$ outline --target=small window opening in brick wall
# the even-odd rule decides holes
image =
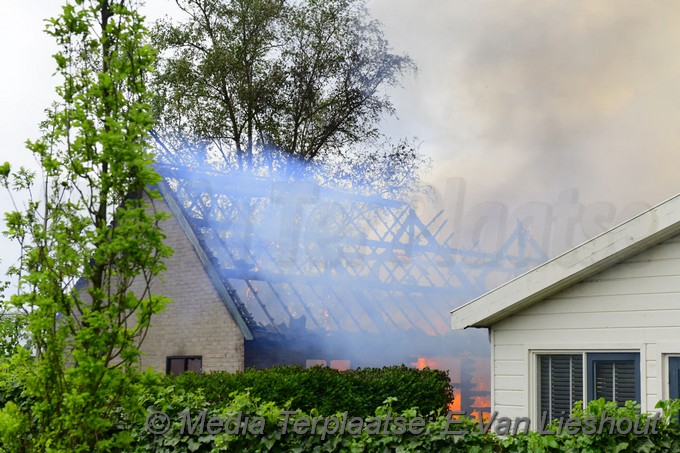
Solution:
[[[198,373],[202,373],[202,356],[168,356],[166,359],[166,374],[177,375],[187,371],[192,371]]]

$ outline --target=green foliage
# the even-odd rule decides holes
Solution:
[[[220,405],[226,401],[230,393],[248,388],[253,396],[282,406],[288,404],[291,408],[306,411],[317,410],[320,415],[329,415],[346,411],[356,416],[368,416],[389,397],[397,398],[392,405],[397,412],[417,406],[421,413],[444,411],[454,397],[447,372],[429,369],[420,370],[403,366],[371,368],[341,371],[325,367],[304,368],[293,366],[285,366],[259,370],[250,369],[240,373],[215,372],[203,374],[187,373],[168,378],[173,386],[189,392],[201,391],[209,403]]]
[[[410,421],[419,416],[416,409],[396,410],[392,407],[394,399],[388,398],[370,414],[364,417],[365,423],[361,432],[345,432],[341,434],[324,434],[322,424],[333,415],[342,420],[342,413],[328,415],[312,430],[302,434],[293,432],[292,428],[297,420],[322,416],[317,410],[291,412],[289,406],[265,402],[249,393],[234,392],[227,401],[213,406],[201,396],[190,396],[176,387],[164,395],[151,409],[168,408],[173,424],[166,436],[152,436],[141,429],[136,451],[272,451],[276,452],[299,451],[339,451],[368,452],[400,451],[477,452],[581,452],[588,453],[625,451],[658,452],[678,451],[680,439],[678,425],[671,417],[680,407],[680,400],[660,402],[659,406],[664,412],[655,427],[656,433],[629,435],[610,434],[605,430],[603,434],[556,434],[533,432],[502,437],[484,430],[479,422],[468,418],[463,418],[454,423],[445,415],[432,416],[423,420],[422,432],[413,432],[412,428],[396,432],[395,418],[401,416]],[[242,413],[240,431],[234,433],[235,423],[228,434],[224,429],[215,434],[181,433],[181,412],[186,406],[194,416],[200,408],[206,409],[206,421],[213,417],[235,420]],[[639,415],[638,408],[632,403],[621,409],[615,404],[598,400],[590,403],[586,409],[576,409],[572,415],[576,418],[599,417],[604,413],[616,421],[626,417],[633,419]],[[263,429],[248,429],[257,416],[264,420]],[[378,432],[368,426],[378,422],[381,428]],[[285,433],[282,426],[287,413],[289,417]],[[249,416],[249,422],[245,422],[244,414]],[[190,408],[193,403],[197,409]]]
[[[31,346],[30,337],[26,330],[27,318],[27,314],[12,307],[0,308],[0,361],[13,356],[18,353],[20,348],[25,348],[30,349]]]
[[[401,73],[414,65],[409,58],[393,54],[376,21],[370,21],[364,2],[357,0],[303,1],[255,0],[202,0],[177,2],[187,14],[187,22],[177,25],[162,21],[155,31],[156,42],[163,55],[157,80],[159,94],[156,99],[159,120],[172,128],[179,127],[194,137],[213,139],[226,150],[233,151],[240,164],[251,163],[255,148],[273,144],[286,152],[308,160],[326,150],[340,150],[346,145],[376,135],[375,126],[383,113],[390,113],[393,107],[378,88],[396,83]]]
[[[183,24],[161,21],[154,29],[154,40],[160,51],[159,69],[154,79],[154,104],[158,135],[178,153],[187,154],[192,147],[198,154],[208,152],[225,163],[228,169],[247,169],[251,171],[273,171],[290,160],[301,162],[315,161],[324,164],[322,182],[356,189],[371,185],[373,192],[389,195],[391,191],[413,189],[419,181],[418,169],[426,163],[415,141],[402,139],[394,142],[378,132],[379,120],[395,111],[384,89],[398,84],[404,73],[416,67],[410,58],[393,52],[377,21],[371,19],[364,0],[295,1],[291,0],[179,0],[178,4],[185,13]]]
[[[233,392],[220,404],[210,404],[200,393],[194,394],[175,387],[169,387],[148,400],[150,411],[163,411],[169,415],[171,422],[168,432],[163,435],[154,435],[142,427],[138,428],[134,451],[179,452],[247,451],[346,451],[464,451],[476,445],[490,445],[491,436],[482,434],[475,422],[467,419],[454,428],[470,430],[466,436],[454,436],[447,433],[446,418],[433,416],[429,419],[423,417],[423,434],[412,434],[408,432],[397,434],[384,433],[372,434],[370,429],[341,435],[324,435],[322,422],[306,434],[297,433],[292,429],[298,419],[323,417],[315,408],[309,411],[293,411],[289,406],[266,402],[248,392]],[[380,422],[382,427],[399,415],[411,420],[419,416],[417,410],[410,409],[399,412],[393,409],[394,398],[390,397],[363,418],[374,423]],[[183,417],[189,412],[188,424],[197,423],[197,416],[201,410],[205,410],[205,423],[213,417],[229,422],[229,428],[213,434],[196,429],[192,434],[185,424],[182,430]],[[325,416],[343,418],[343,412]],[[260,426],[257,422],[258,417],[264,422]],[[284,430],[287,415],[287,424]]]
[[[200,443],[211,445],[213,438],[199,440],[200,436],[191,437],[181,432],[182,413],[187,410],[197,413],[202,410],[210,410],[210,415],[215,413],[200,392],[194,393],[188,393],[170,386],[164,388],[154,396],[148,395],[143,398],[144,405],[151,411],[161,411],[167,414],[172,422],[171,427],[165,435],[154,435],[147,430],[136,427],[137,443],[146,447],[141,450],[152,451],[171,451],[182,452],[191,451],[190,446]]]
[[[10,401],[0,411],[0,442],[6,450],[13,451],[25,451],[30,444],[29,439],[31,424],[27,413],[21,411],[15,403]]]
[[[555,422],[543,431],[499,436],[487,430],[483,424],[470,418],[453,419],[442,413],[422,414],[417,408],[395,409],[396,398],[388,397],[370,413],[360,416],[363,420],[359,430],[350,428],[349,420],[356,416],[348,411],[324,414],[315,408],[304,411],[294,409],[290,403],[280,404],[264,400],[248,390],[233,392],[217,401],[210,401],[200,389],[189,391],[177,385],[178,380],[171,380],[154,373],[138,374],[132,389],[139,403],[147,412],[133,415],[121,412],[120,423],[111,433],[115,439],[126,441],[110,449],[139,452],[203,452],[244,451],[301,452],[305,451],[382,452],[390,451],[405,452],[426,451],[449,452],[581,452],[590,453],[615,451],[665,452],[680,451],[680,426],[677,422],[680,399],[657,403],[661,415],[646,434],[610,434],[607,429],[598,434],[557,432],[559,423]],[[10,382],[14,377],[7,368],[0,368],[0,393],[5,403],[0,410],[0,451],[29,451],[39,430],[31,420],[31,403]],[[590,418],[610,417],[615,424],[624,418],[634,419],[640,415],[643,424],[650,414],[640,414],[638,405],[630,403],[621,408],[614,403],[599,400],[590,402],[585,410],[576,405],[571,418],[583,420]],[[147,416],[153,416],[158,410],[167,414],[169,422],[167,431],[161,434],[151,432],[145,424]],[[210,433],[208,427],[211,419],[218,419],[228,424],[214,425]],[[295,432],[296,423],[306,430]],[[314,427],[310,423],[315,419],[319,420]],[[22,373],[29,371],[24,363]],[[397,422],[397,416],[406,421]],[[335,425],[336,418],[342,425]]]
[[[55,39],[59,50],[54,56],[62,83],[57,89],[59,99],[47,112],[47,118],[41,125],[41,137],[26,144],[41,164],[41,179],[22,169],[11,175],[9,165],[0,166],[3,185],[12,191],[28,190],[29,201],[22,207],[6,214],[7,234],[21,245],[21,262],[10,271],[19,278],[19,292],[10,299],[15,311],[27,313],[25,320],[35,358],[21,352],[15,358],[25,363],[13,373],[11,381],[23,390],[5,402],[1,420],[17,419],[18,425],[6,424],[1,431],[6,437],[25,429],[30,435],[30,449],[58,451],[118,451],[133,440],[128,431],[120,429],[123,423],[144,415],[138,398],[145,379],[135,371],[140,343],[148,329],[150,317],[162,309],[167,299],[151,292],[151,280],[164,268],[163,261],[171,252],[163,243],[164,236],[158,224],[166,217],[148,203],[159,195],[149,188],[160,181],[151,167],[152,157],[148,152],[148,132],[153,123],[146,83],[155,58],[141,17],[134,9],[135,2],[119,0],[73,1],[63,6],[61,16],[47,21],[47,33]],[[22,404],[30,400],[30,410]],[[13,417],[20,410],[23,417]]]
[[[519,434],[502,439],[503,451],[514,452],[534,451],[539,452],[558,452],[567,451],[592,453],[605,451],[617,452],[624,451],[647,452],[676,451],[680,450],[680,427],[672,418],[680,408],[680,400],[660,401],[656,407],[662,409],[663,417],[655,421],[651,414],[641,413],[639,405],[629,400],[622,408],[615,402],[608,402],[603,399],[590,401],[584,410],[580,401],[576,403],[571,415],[572,419],[580,421],[572,424],[581,426],[576,434],[569,434],[565,427],[556,421],[545,429],[546,433],[531,432],[527,434]],[[626,434],[621,433],[629,427],[627,420],[620,425],[620,430],[616,427],[617,421],[627,418],[636,422],[639,432],[648,428],[647,434],[634,433],[634,429]],[[590,426],[586,425],[586,420],[590,420]]]

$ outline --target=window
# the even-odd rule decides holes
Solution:
[[[199,374],[202,370],[202,356],[172,356],[166,358],[166,374],[170,374],[177,375],[186,371],[193,371]]]
[[[588,389],[588,401],[603,398],[609,401],[616,401],[622,406],[627,400],[640,401],[639,372],[639,354],[635,353],[624,354],[620,353],[609,353],[597,354],[587,354],[589,382]]]
[[[680,398],[680,357],[669,357],[669,398],[671,399]]]
[[[578,354],[538,354],[538,396],[539,416],[546,414],[547,419],[551,420],[568,417],[574,404],[578,401],[589,400],[604,398],[609,401],[617,401],[622,407],[626,400],[640,401],[639,353],[580,353]]]

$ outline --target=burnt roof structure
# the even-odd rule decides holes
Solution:
[[[199,253],[206,269],[247,340],[266,348],[285,343],[287,351],[312,351],[330,348],[336,351],[361,350],[367,354],[366,342],[375,340],[392,344],[402,354],[429,337],[430,350],[451,351],[452,343],[441,342],[441,338],[464,334],[450,331],[448,315],[453,308],[486,292],[491,278],[494,283],[508,280],[547,259],[538,245],[521,223],[498,251],[490,252],[457,248],[451,245],[453,233],[445,237],[446,222],[443,211],[425,221],[405,202],[342,192],[323,187],[309,180],[296,180],[289,177],[260,177],[241,172],[226,172],[202,165],[166,161],[155,167],[164,179],[159,188]],[[277,360],[261,362],[246,357],[246,363],[255,366],[291,362],[282,349]]]

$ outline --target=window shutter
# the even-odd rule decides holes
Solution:
[[[622,407],[627,400],[639,402],[639,354],[588,354],[590,377],[589,400],[603,398],[608,401],[615,401]]]
[[[539,355],[539,382],[540,418],[545,413],[548,420],[568,417],[574,404],[578,401],[583,399],[583,362],[582,355]]]

